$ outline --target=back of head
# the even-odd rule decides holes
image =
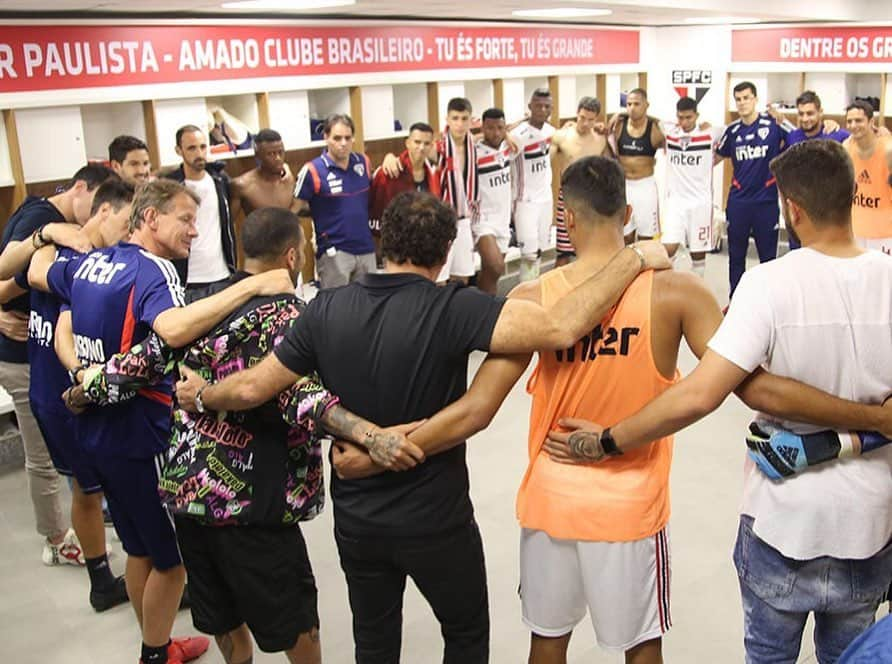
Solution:
[[[851,159],[840,143],[830,140],[809,140],[794,145],[770,162],[770,170],[775,177],[782,198],[791,200],[804,210],[815,226],[846,225],[850,223],[852,200],[855,190],[854,171]]]
[[[466,98],[457,97],[449,100],[447,107],[447,113],[452,112],[463,112],[472,113],[472,106],[470,100]]]
[[[181,183],[168,179],[159,178],[146,184],[138,189],[133,199],[130,220],[130,231],[141,228],[146,210],[153,208],[164,214],[168,213],[172,210],[174,201],[179,195],[183,194],[191,198],[196,205],[200,205],[200,199],[195,192]]]
[[[585,110],[595,114],[595,115],[599,115],[601,111],[601,103],[597,98],[590,96],[584,96],[579,99],[577,109],[577,113],[582,110]]]
[[[113,139],[108,148],[108,160],[120,163],[124,162],[128,153],[135,150],[142,150],[149,151],[146,143],[140,139],[129,135],[120,135]]]
[[[432,268],[445,263],[450,244],[456,237],[456,214],[452,208],[430,194],[411,191],[402,193],[393,199],[384,212],[381,223],[381,252],[383,257],[392,263],[403,264],[407,263],[424,268]]]
[[[91,217],[97,214],[102,205],[106,203],[110,204],[115,213],[125,206],[131,203],[134,197],[135,193],[133,186],[117,178],[109,178],[99,186],[94,196],[91,211]]]
[[[119,179],[116,173],[111,169],[99,163],[92,162],[80,168],[64,186],[63,190],[67,191],[73,187],[77,181],[82,181],[86,184],[87,190],[91,191],[95,189],[108,179]]]
[[[282,138],[279,132],[272,129],[264,128],[257,132],[253,137],[253,141],[255,148],[260,144],[266,143],[281,142]]]
[[[588,156],[576,160],[566,168],[561,178],[561,186],[566,208],[574,213],[577,221],[594,223],[611,222],[623,226],[626,207],[625,178],[621,166],[614,160],[598,156]]]
[[[301,240],[302,232],[299,220],[295,214],[284,208],[268,207],[252,211],[244,220],[241,233],[241,242],[246,258],[265,261],[272,261],[279,257],[290,248],[298,246]]]

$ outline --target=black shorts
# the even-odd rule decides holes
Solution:
[[[300,635],[318,627],[317,590],[304,540],[299,527],[273,528],[246,526],[205,526],[193,519],[176,517],[176,529],[181,553],[188,575],[192,617],[195,628],[206,634],[223,635],[245,622],[263,652],[277,652],[292,649]]]

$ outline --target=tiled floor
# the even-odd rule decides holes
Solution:
[[[673,628],[663,641],[666,662],[723,664],[743,661],[741,615],[736,576],[731,561],[741,483],[744,429],[750,418],[750,412],[732,396],[716,413],[678,435],[672,476],[673,510],[671,533],[673,548],[672,605]],[[0,478],[0,640],[4,660],[21,664],[134,664],[138,656],[139,635],[129,608],[122,607],[98,616],[87,606],[87,573],[74,568],[45,568],[40,562],[40,540],[34,532],[24,473],[18,470]],[[514,492],[525,465],[528,399],[520,381],[489,429],[471,441],[469,451],[473,498],[485,545],[489,574],[492,627],[492,663],[513,664],[526,661],[529,635],[519,619],[517,555],[518,529],[514,516]],[[319,586],[324,662],[346,664],[352,661],[352,640],[346,590],[331,533],[330,510],[304,528]],[[441,640],[435,619],[411,583],[405,602],[403,661],[409,664],[434,664],[441,661]],[[622,657],[608,654],[596,648],[590,623],[582,622],[571,644],[570,663],[622,662]],[[727,262],[725,256],[710,256],[707,280],[725,299]],[[179,613],[175,634],[192,632],[188,612]],[[814,662],[809,630],[804,640],[801,662]],[[198,664],[221,664],[222,658],[213,646]],[[255,662],[284,662],[284,656],[257,653]],[[119,543],[112,542],[117,553],[112,564],[118,572],[124,567]],[[694,364],[693,357],[685,350],[680,365],[686,373]]]

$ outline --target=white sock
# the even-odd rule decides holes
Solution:
[[[698,260],[692,260],[692,270],[698,275],[702,278],[706,275],[705,274],[706,258]]]

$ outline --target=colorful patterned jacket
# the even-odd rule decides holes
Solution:
[[[163,501],[173,515],[192,517],[207,525],[291,526],[319,515],[324,503],[323,468],[317,422],[337,401],[314,376],[305,378],[281,393],[278,398],[249,411],[193,414],[174,408],[168,460],[158,486]],[[182,353],[171,350],[155,334],[126,354],[116,355],[99,371],[87,371],[84,382],[86,394],[94,404],[103,405],[131,398],[137,391],[173,372],[179,360],[212,382],[258,363],[278,344],[303,309],[303,303],[291,296],[255,298]]]

